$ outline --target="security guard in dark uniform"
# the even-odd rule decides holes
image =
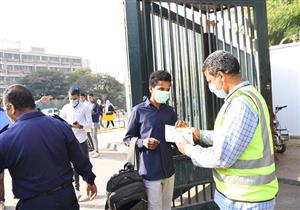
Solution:
[[[83,178],[88,183],[87,188],[88,194],[93,198],[97,193],[97,189],[94,183],[95,177],[93,172],[91,163],[81,150],[80,146],[71,129],[66,123],[36,111],[33,97],[29,90],[20,85],[12,85],[6,89],[3,95],[3,104],[6,110],[8,116],[14,124],[8,129],[0,134],[0,172],[8,167],[13,183],[13,192],[16,198],[20,199],[17,205],[17,210],[78,210],[79,206],[77,201],[72,183],[73,172],[71,162],[75,169]]]

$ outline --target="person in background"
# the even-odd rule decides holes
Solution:
[[[224,51],[216,51],[207,57],[202,68],[208,84],[210,91],[215,94],[218,98],[225,98],[225,101],[218,114],[213,131],[201,131],[197,128],[194,132],[194,136],[199,140],[212,146],[207,148],[192,145],[185,140],[181,143],[177,144],[178,149],[184,154],[190,157],[194,165],[207,168],[213,168],[213,175],[216,186],[214,200],[222,210],[229,209],[233,210],[242,209],[272,210],[275,209],[275,198],[278,192],[278,182],[275,173],[275,169],[273,143],[268,106],[262,96],[248,81],[244,81],[241,75],[239,61],[231,54]]]
[[[89,154],[92,157],[97,156],[97,154],[95,150],[95,146],[91,135],[91,130],[89,129],[86,130],[87,138],[87,142]],[[86,100],[86,95],[85,93],[81,93],[80,96],[80,102],[84,105],[89,107],[90,109],[90,104],[88,100]]]
[[[92,157],[97,157],[99,156],[98,145],[98,138],[97,133],[98,135],[99,124],[100,108],[98,104],[96,102],[92,93],[90,93],[88,97],[89,97],[89,107],[91,111],[92,115],[92,123],[93,121],[91,132],[92,130],[92,136],[94,147],[94,154],[92,154]]]
[[[173,108],[166,103],[170,99],[171,79],[171,75],[166,71],[155,71],[150,75],[149,84],[149,90],[151,94],[150,98],[134,107],[128,122],[127,131],[124,140],[125,145],[129,146],[131,139],[137,137],[138,139],[136,145],[140,152],[139,173],[143,178],[147,193],[148,201],[148,210],[171,210],[171,206],[174,187],[174,177],[175,171],[173,163],[171,143],[166,142],[165,135],[165,125],[175,125],[177,118],[176,114]]]
[[[88,183],[87,192],[91,197],[95,197],[97,193],[96,185],[94,184],[95,176],[92,170],[92,166],[88,159],[83,153],[78,142],[69,126],[67,124],[52,117],[45,115],[41,112],[36,111],[33,97],[29,90],[21,85],[11,85],[4,91],[3,102],[6,112],[13,124],[10,128],[4,131],[0,135],[0,171],[3,171],[7,167],[12,178],[14,196],[19,199],[16,209],[19,210],[66,210],[78,210],[79,206],[74,191],[72,184],[72,180],[73,173],[71,163],[79,173],[83,176],[85,181]]]
[[[97,103],[99,106],[100,110],[99,123],[102,128],[104,128],[103,121],[102,122],[103,118],[103,114],[104,106],[102,105],[102,101],[99,99],[97,99]]]
[[[41,111],[41,107],[46,104],[50,102],[51,99],[52,101],[53,97],[49,95],[47,96],[43,96],[38,100],[35,101],[36,109],[37,111]]]
[[[109,101],[111,100],[106,100],[106,105],[105,107],[106,115],[112,115],[116,112],[115,111],[113,104]],[[106,128],[108,128],[110,123],[111,123],[114,128],[115,126],[113,120],[109,120],[111,121],[107,121],[107,125]]]
[[[87,137],[85,129],[91,129],[92,125],[92,115],[90,110],[88,106],[84,105],[79,99],[80,91],[78,85],[72,85],[69,90],[68,95],[70,102],[63,107],[60,113],[60,117],[64,119],[68,123],[71,125],[75,136],[79,142],[82,150],[84,154],[88,157],[89,156],[88,152]],[[80,192],[79,176],[78,172],[74,169],[75,183],[75,189],[76,195],[80,202],[89,200],[89,195],[82,196]]]
[[[86,94],[85,93],[81,93],[80,95],[80,99],[81,103],[82,103],[87,106],[89,106],[89,101],[86,100]]]

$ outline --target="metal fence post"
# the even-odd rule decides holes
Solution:
[[[127,60],[129,79],[128,77],[129,82],[128,83],[129,93],[131,96],[131,103],[127,105],[128,109],[133,106],[141,102],[144,94],[143,83],[143,78],[142,74],[144,70],[142,66],[142,59],[141,57],[142,53],[140,35],[140,28],[139,7],[139,3],[135,0],[124,0],[126,24],[125,25],[126,34],[127,48],[128,62]]]
[[[254,14],[255,26],[257,33],[257,37],[258,37],[257,41],[258,63],[259,78],[258,79],[258,88],[261,93],[265,99],[270,111],[272,111],[273,110],[272,105],[272,100],[271,77],[270,60],[269,56],[268,35],[267,16],[266,5],[266,1],[264,0],[260,0],[262,1],[253,1],[254,7]]]

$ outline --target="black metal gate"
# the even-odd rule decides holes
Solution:
[[[132,106],[140,103],[144,95],[148,95],[148,78],[151,72],[158,70],[165,70],[170,72],[173,78],[172,96],[171,103],[175,108],[179,118],[189,121],[191,125],[205,129],[211,129],[217,113],[222,104],[221,100],[209,93],[206,82],[201,70],[202,64],[205,58],[214,51],[220,49],[233,53],[239,60],[243,77],[259,89],[266,100],[270,108],[272,107],[270,64],[269,59],[267,29],[266,8],[266,0],[139,0],[125,0],[126,18],[127,46],[130,88]],[[200,173],[191,166],[187,173]],[[180,171],[182,177],[177,177],[177,181],[184,176]],[[193,186],[197,186],[196,182],[201,183],[198,179]],[[210,183],[212,179],[206,179]],[[185,189],[183,184],[181,189]]]

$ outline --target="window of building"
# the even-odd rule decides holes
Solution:
[[[40,56],[33,55],[32,58],[33,56],[33,60],[38,61],[40,60]]]
[[[36,66],[36,70],[40,71],[43,70],[48,70],[48,67],[44,66]]]
[[[59,60],[59,58],[57,57],[49,57],[49,61],[56,62],[60,61]]]
[[[73,59],[73,63],[81,63],[81,59]]]
[[[32,55],[24,54],[22,56],[23,61],[24,60],[33,60],[33,56]]]
[[[13,70],[13,65],[8,65],[6,66],[7,70]]]
[[[11,53],[4,53],[4,58],[7,59],[19,60],[20,59],[20,55],[19,54]]]
[[[42,61],[48,61],[49,59],[49,57],[47,56],[43,56],[41,57]]]

